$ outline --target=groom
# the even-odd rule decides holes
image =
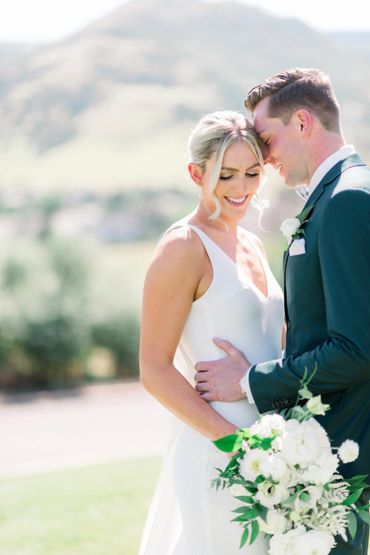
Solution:
[[[260,413],[291,406],[295,403],[300,382],[306,367],[311,372],[317,365],[317,371],[309,386],[312,393],[321,395],[332,408],[320,419],[335,447],[349,437],[360,444],[360,455],[357,461],[340,469],[346,476],[370,473],[370,170],[351,146],[346,144],[340,126],[339,107],[329,78],[320,70],[295,68],[274,76],[250,90],[245,105],[253,114],[254,126],[266,149],[266,161],[279,171],[289,187],[305,184],[309,187],[309,196],[305,206],[307,215],[297,238],[292,240],[284,258],[285,317],[287,328],[286,350],[282,359],[252,365],[236,348],[226,341],[214,340],[226,353],[226,357],[217,361],[196,363],[196,388],[205,400],[233,401],[247,396],[248,400],[255,403]],[[358,520],[358,529],[355,539],[346,543],[337,537],[337,547],[332,551],[337,555],[367,555],[369,529],[362,520]]]

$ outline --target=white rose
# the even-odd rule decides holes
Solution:
[[[304,468],[312,464],[318,463],[318,459],[322,457],[326,459],[327,452],[331,454],[330,442],[325,431],[318,422],[312,418],[301,423],[293,419],[288,421],[286,427],[286,431],[282,439],[282,443],[281,452],[284,459],[289,465],[299,465]]]
[[[258,491],[254,497],[260,502],[260,504],[266,507],[271,508],[275,505],[279,504],[283,500],[289,497],[289,490],[282,484],[276,484],[267,480],[258,485]]]
[[[330,453],[327,453],[325,456],[321,455],[316,464],[309,465],[306,469],[303,470],[302,475],[303,480],[310,483],[318,485],[322,485],[330,481],[336,471],[338,467],[339,461],[337,456]]]
[[[269,555],[301,555],[296,549],[296,542],[299,537],[305,534],[306,531],[304,526],[301,525],[283,534],[277,534],[273,536],[270,540],[270,544]]]
[[[296,538],[295,537],[295,542],[296,552],[300,555],[329,555],[330,551],[331,551],[335,544],[334,537],[330,533],[321,531],[311,530],[306,533]]]
[[[266,478],[270,478],[275,481],[286,481],[289,479],[288,468],[284,460],[280,454],[270,454],[266,459],[261,462],[260,468],[261,472]]]
[[[260,466],[262,461],[267,458],[268,452],[261,449],[253,449],[245,454],[244,458],[240,461],[239,466],[239,471],[242,476],[245,480],[254,482],[256,480],[257,476],[261,474]]]
[[[274,509],[268,509],[265,522],[262,518],[258,518],[259,527],[261,531],[271,535],[276,534],[281,534],[285,532],[289,525],[289,523],[285,516],[278,511]]]
[[[261,419],[251,426],[250,431],[252,435],[257,435],[263,438],[269,437],[272,435],[281,436],[285,429],[286,422],[283,417],[277,414],[271,415],[264,415]]]
[[[318,454],[318,447],[315,435],[310,427],[305,427],[306,422],[300,423],[296,420],[291,420],[287,421],[286,432],[282,439],[281,453],[285,461],[290,465],[294,465],[307,466],[310,462],[315,460]]]
[[[347,439],[349,440],[344,441],[340,447],[338,451],[339,456],[343,463],[350,463],[354,461],[358,458],[359,454],[359,445],[355,442],[351,440]]]
[[[292,236],[296,233],[299,228],[301,224],[300,220],[297,218],[286,218],[282,223],[280,227],[280,230],[286,238],[289,244],[291,242]]]

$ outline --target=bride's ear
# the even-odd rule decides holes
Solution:
[[[200,166],[192,162],[191,161],[188,165],[188,171],[191,178],[198,186],[202,185],[201,181],[203,176],[203,171]]]

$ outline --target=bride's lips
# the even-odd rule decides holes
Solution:
[[[243,206],[244,206],[247,200],[249,195],[245,195],[241,197],[234,197],[230,196],[228,197],[226,196],[224,197],[225,199],[230,205],[238,207]]]

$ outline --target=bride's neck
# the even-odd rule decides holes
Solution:
[[[229,236],[237,238],[238,222],[237,220],[226,220],[220,217],[214,220],[210,219],[211,214],[205,207],[200,204],[195,211],[192,219],[194,223],[196,223],[210,230],[214,230],[216,232],[226,232]]]

